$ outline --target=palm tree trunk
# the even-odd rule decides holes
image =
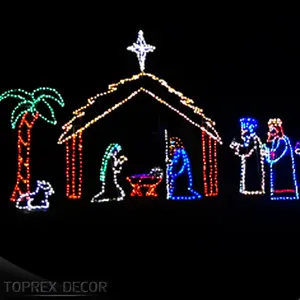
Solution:
[[[15,202],[19,196],[25,193],[30,193],[30,154],[31,134],[31,130],[34,124],[38,117],[38,113],[33,115],[27,111],[23,116],[19,125],[18,132],[18,144],[17,142],[18,150],[18,161],[17,178],[15,186],[10,201]]]

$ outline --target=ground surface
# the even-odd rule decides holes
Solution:
[[[219,197],[197,201],[175,201],[136,199],[117,203],[87,204],[83,201],[63,201],[45,213],[22,214],[10,205],[2,219],[5,230],[1,240],[1,256],[26,269],[45,278],[55,280],[107,280],[111,285],[112,295],[122,294],[135,295],[146,290],[159,294],[160,287],[174,290],[174,285],[185,292],[193,287],[196,293],[212,284],[210,291],[214,294],[223,290],[214,289],[216,285],[229,290],[236,285],[247,290],[262,284],[266,288],[267,282],[271,281],[272,293],[288,282],[291,293],[293,284],[298,287],[297,278],[292,275],[291,268],[297,272],[300,258],[298,243],[300,228],[300,201],[270,201],[266,199],[256,199],[244,198],[233,200]]]

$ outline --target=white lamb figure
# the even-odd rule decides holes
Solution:
[[[49,196],[53,195],[55,193],[50,183],[49,182],[37,180],[37,186],[35,191],[30,193],[23,194],[17,199],[16,204],[16,208],[20,209],[24,209],[29,211],[36,210],[46,210],[49,208],[50,204],[48,200]],[[41,193],[44,193],[43,198],[40,205],[33,205],[33,201],[34,201],[36,196]],[[21,205],[20,204],[26,201],[26,205],[25,206]]]

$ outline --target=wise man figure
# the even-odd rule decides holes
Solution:
[[[235,155],[239,156],[241,160],[240,189],[239,189],[240,193],[246,195],[260,195],[265,194],[265,179],[264,160],[264,156],[263,145],[260,138],[257,135],[256,131],[258,127],[258,123],[256,119],[252,118],[240,118],[241,133],[241,137],[242,143],[239,143],[233,140],[229,147],[235,150]]]
[[[281,119],[270,119],[268,122],[268,126],[269,128],[267,141],[264,147],[266,154],[266,159],[270,166],[270,188],[271,200],[298,200],[299,198],[297,181],[296,174],[296,168],[294,158],[294,152],[290,140],[284,133],[283,127]]]

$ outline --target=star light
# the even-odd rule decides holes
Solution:
[[[140,67],[141,72],[144,72],[145,68],[145,66],[146,56],[148,52],[152,52],[157,48],[151,45],[147,45],[145,41],[143,32],[141,29],[138,33],[138,38],[136,43],[135,43],[131,46],[127,47],[127,51],[128,50],[137,54],[138,59]]]

